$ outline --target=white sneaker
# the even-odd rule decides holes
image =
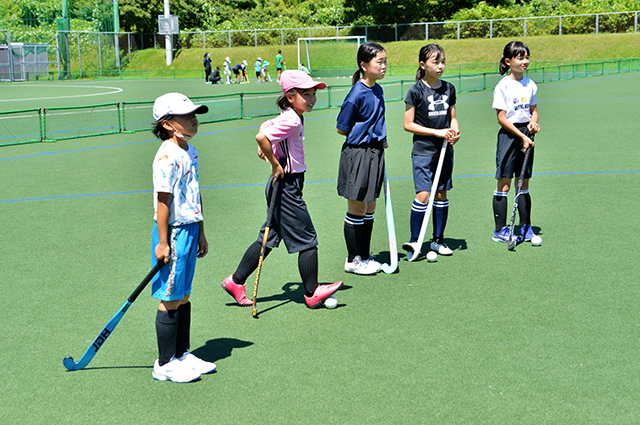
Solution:
[[[207,374],[216,371],[216,366],[214,363],[205,361],[199,358],[187,351],[182,357],[178,358],[179,361],[187,365],[200,374]]]
[[[371,257],[370,255],[368,259],[363,261],[363,263],[367,264],[368,267],[371,267],[371,269],[375,269],[376,273],[380,271],[381,269],[381,264],[374,259],[373,259],[372,255]]]
[[[160,381],[170,380],[177,383],[185,383],[194,381],[199,379],[201,374],[194,370],[186,363],[184,363],[174,357],[171,361],[160,367],[157,359],[155,362],[152,374],[153,378]]]
[[[440,255],[447,256],[453,255],[453,251],[441,240],[435,240],[431,242],[430,246],[431,250],[435,251],[436,252]]]
[[[353,273],[360,275],[372,275],[378,273],[374,264],[369,264],[362,261],[359,255],[354,258],[353,262],[348,262],[348,258],[346,259],[345,264],[345,272]]]

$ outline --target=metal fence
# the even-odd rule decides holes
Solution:
[[[522,38],[529,36],[550,35],[620,33],[638,33],[638,11],[619,12],[480,20],[413,23],[407,24],[294,28],[211,31],[183,31],[173,37],[173,45],[177,48],[229,48],[243,46],[292,45],[303,37],[365,36],[368,40],[382,42],[503,37]],[[162,78],[166,72],[173,74],[172,70],[140,71],[127,71],[126,66],[131,60],[136,51],[151,48],[165,50],[166,35],[145,33],[74,31],[58,31],[55,45],[48,49],[48,75],[38,69],[38,78],[58,79],[63,78],[130,78],[145,78]],[[0,45],[9,44],[9,30],[0,30]],[[201,78],[202,71],[190,70],[188,78]],[[16,71],[4,70],[10,73]]]
[[[298,38],[308,37],[365,36],[369,41],[390,42],[413,40],[427,40],[534,36],[545,35],[618,33],[638,33],[638,11],[586,14],[477,20],[432,22],[400,24],[275,29],[230,30],[220,31],[181,31],[178,42],[183,48],[229,48],[241,46],[288,45],[295,44]]]
[[[52,141],[127,132],[149,131],[153,125],[151,121],[153,101],[142,101],[100,104],[74,107],[45,108],[0,112],[0,146]],[[282,91],[255,93],[241,93],[193,97],[198,103],[210,106],[208,114],[204,114],[198,119],[202,124],[275,115],[279,113],[275,103]],[[640,71],[640,58],[577,63],[565,63],[540,67],[531,67],[526,74],[535,81],[540,83],[602,75]],[[497,71],[484,73],[449,75],[445,78],[456,86],[457,92],[469,92],[486,90],[495,86],[502,77]],[[319,91],[315,109],[339,108],[351,88],[351,84],[329,85],[326,90]],[[385,100],[389,102],[403,100],[407,90],[414,84],[414,80],[401,80],[380,82],[385,94]]]

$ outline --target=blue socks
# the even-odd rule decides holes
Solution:
[[[433,238],[436,242],[443,238],[444,232],[446,226],[448,215],[449,203],[449,199],[444,201],[434,201],[432,214],[433,216]]]

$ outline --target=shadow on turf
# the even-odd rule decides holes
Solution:
[[[240,340],[233,338],[216,338],[218,339],[213,339],[206,342],[205,346],[193,350],[192,353],[196,356],[206,361],[214,362],[231,356],[233,349],[244,348],[251,346],[253,342]]]
[[[302,283],[298,282],[288,282],[282,286],[283,293],[257,298],[258,315],[261,315],[265,313],[278,308],[291,302],[293,302],[304,305],[304,298],[305,292]],[[277,304],[264,309],[260,309],[260,304],[264,302],[273,302],[276,301],[282,301]],[[352,288],[352,286],[343,284],[339,291],[347,290]],[[228,306],[236,306],[239,304],[231,302],[233,303],[227,303]],[[344,304],[338,304],[337,308],[346,305]],[[321,282],[321,284],[325,284],[325,282]]]

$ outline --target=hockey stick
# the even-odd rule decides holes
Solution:
[[[70,371],[82,369],[87,366],[113,331],[121,319],[127,311],[129,307],[161,268],[165,265],[164,261],[159,261],[152,269],[128,298],[127,300],[114,316],[111,319],[102,331],[97,337],[78,362],[74,362],[73,358],[70,356],[65,357],[62,364]]]
[[[509,230],[508,250],[514,250],[517,244],[517,240],[514,236],[515,217],[518,206],[518,199],[521,193],[521,189],[524,179],[524,175],[530,152],[532,148],[530,146],[526,151],[519,179],[518,180],[517,188],[514,203]]]
[[[390,190],[390,186],[387,175],[386,164],[385,167],[384,176],[385,196],[386,214],[390,253],[390,264],[382,264],[381,269],[384,273],[389,274],[394,273],[398,265],[398,256],[394,220],[393,213]]]
[[[256,272],[256,278],[254,286],[252,304],[252,314],[254,318],[258,318],[258,314],[256,306],[258,285],[265,252],[266,244],[267,242],[277,198],[278,198],[279,194],[280,180],[276,180],[272,192],[272,196],[268,208],[263,239],[261,247],[258,265]]]
[[[414,242],[404,243],[403,248],[409,248],[409,251],[406,257],[408,261],[414,261],[419,255],[422,247],[432,208],[436,194],[440,176],[442,169],[448,141],[445,139],[442,146],[436,172],[432,182],[432,185],[427,208],[424,216],[419,235],[418,241]]]

